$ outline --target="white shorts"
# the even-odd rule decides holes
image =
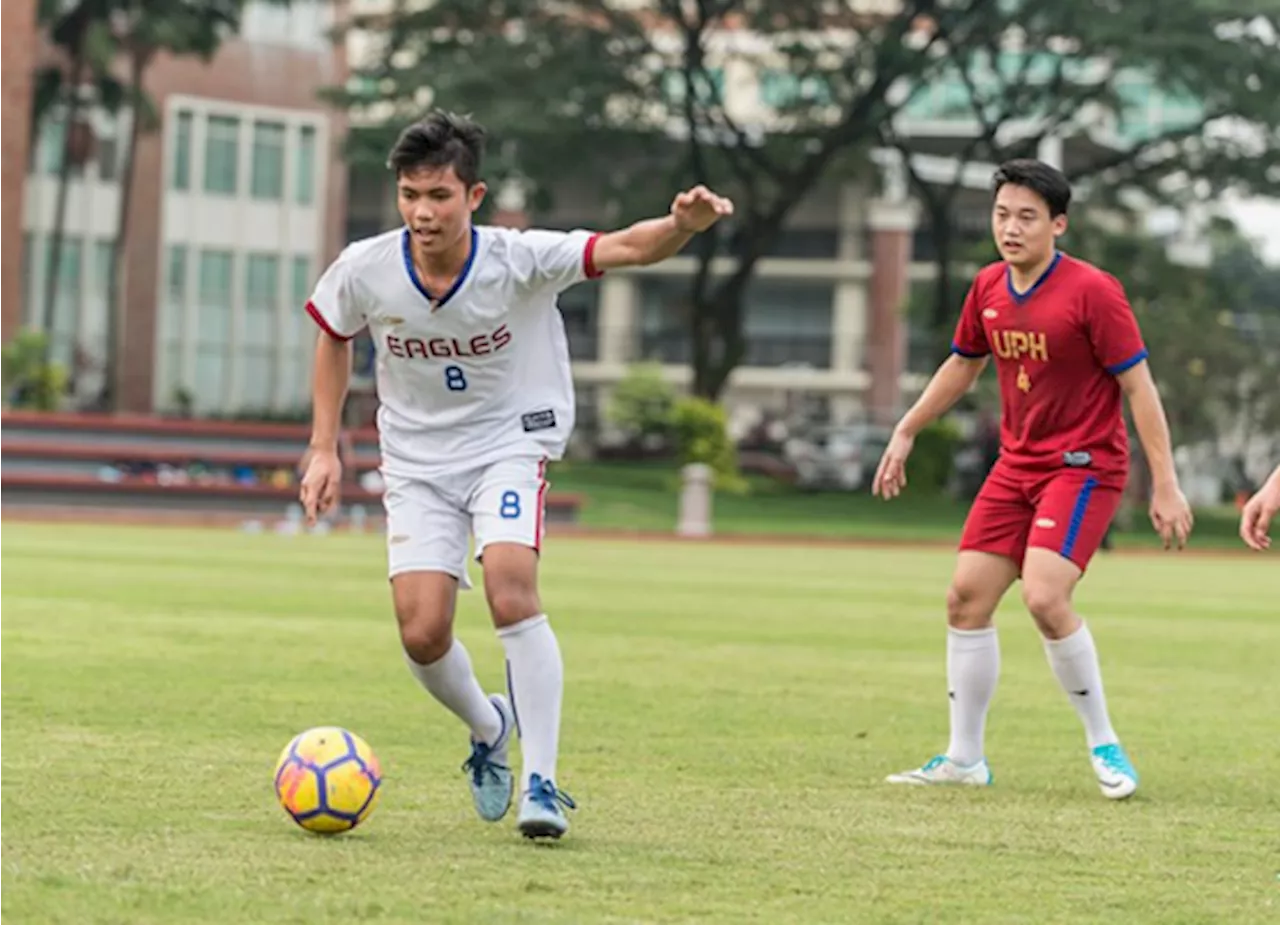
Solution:
[[[486,546],[493,543],[514,543],[540,550],[543,538],[545,498],[548,484],[545,478],[546,458],[521,456],[427,481],[386,476],[383,502],[386,509],[389,577],[410,571],[439,571],[456,576],[463,588],[471,588],[467,567],[470,535],[475,535],[475,559],[480,559]]]

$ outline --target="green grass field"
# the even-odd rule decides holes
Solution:
[[[416,687],[402,665],[388,604],[381,542],[374,536],[305,537],[8,523],[3,528],[3,916],[5,923],[213,923],[484,922],[1233,923],[1277,921],[1280,803],[1280,561],[1273,557],[1111,556],[1100,559],[1079,595],[1101,648],[1114,717],[1145,779],[1140,796],[1122,805],[1102,799],[1088,769],[1081,732],[1015,599],[1002,612],[1004,669],[988,740],[997,785],[986,792],[905,790],[881,784],[884,774],[921,761],[946,743],[940,602],[952,559],[948,552],[552,540],[545,563],[545,595],[568,665],[561,783],[581,804],[566,842],[535,847],[516,836],[511,819],[490,827],[474,818],[459,767],[466,734]],[[274,802],[270,774],[279,750],[297,730],[326,723],[344,724],[369,739],[387,771],[381,804],[364,828],[327,841],[299,831]],[[487,686],[501,684],[501,653],[474,593],[466,595],[458,624]]]

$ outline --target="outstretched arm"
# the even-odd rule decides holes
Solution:
[[[678,253],[694,235],[709,228],[718,220],[733,213],[733,204],[729,199],[717,195],[701,185],[676,195],[668,216],[640,221],[624,229],[604,234],[596,240],[592,254],[592,264],[599,272],[622,267],[651,265],[667,259]]]
[[[1153,496],[1150,509],[1152,523],[1168,549],[1175,538],[1180,549],[1185,546],[1193,524],[1193,516],[1188,503],[1179,486],[1172,453],[1170,432],[1160,397],[1146,360],[1142,360],[1116,377],[1128,399],[1137,432],[1153,476]]]

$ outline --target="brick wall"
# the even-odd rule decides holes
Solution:
[[[31,88],[35,46],[34,40],[36,0],[6,0],[0,8],[0,92],[2,96],[0,143],[2,150],[2,176],[0,180],[0,312],[2,316],[2,338],[7,342],[20,326],[22,314],[23,195],[30,140]]]

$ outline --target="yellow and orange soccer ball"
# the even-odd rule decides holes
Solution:
[[[286,746],[277,763],[274,778],[275,791],[280,804],[300,827],[316,834],[329,835],[349,831],[368,818],[377,804],[382,777],[379,761],[368,744],[358,736],[341,727],[316,727],[300,733]]]

